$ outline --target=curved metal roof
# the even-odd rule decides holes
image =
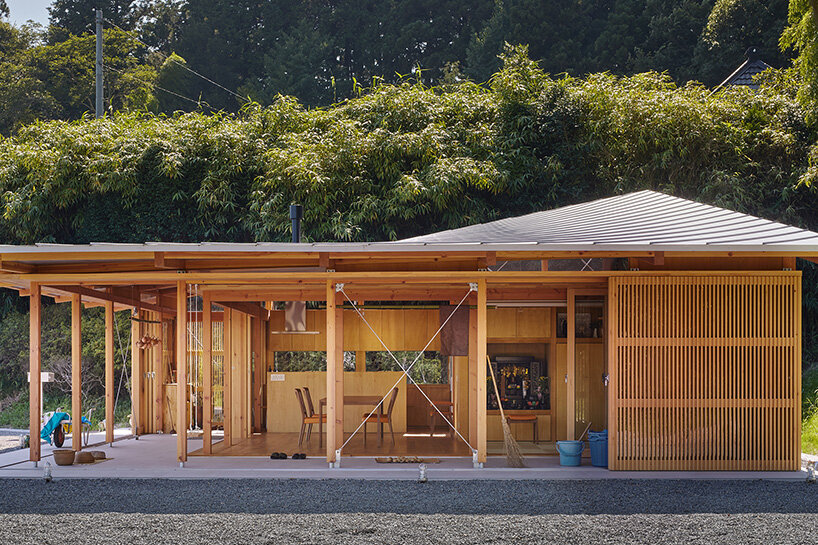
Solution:
[[[400,243],[453,244],[464,243],[490,244],[525,243],[550,245],[607,246],[660,246],[675,250],[685,250],[689,247],[729,246],[741,251],[749,246],[788,250],[792,247],[818,249],[818,233],[709,205],[647,190],[456,229],[405,239]]]

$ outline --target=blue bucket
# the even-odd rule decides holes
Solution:
[[[584,449],[584,442],[571,440],[564,441],[557,441],[556,444],[560,457],[560,466],[579,466],[581,462],[581,455]]]

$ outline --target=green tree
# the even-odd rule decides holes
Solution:
[[[156,94],[159,110],[166,113],[172,113],[178,111],[191,111],[197,108],[196,104],[190,102],[193,91],[194,86],[193,81],[194,75],[186,69],[187,63],[183,58],[173,52],[163,63],[156,78]],[[186,101],[183,97],[189,97]]]
[[[811,123],[815,123],[818,110],[818,41],[816,37],[818,33],[818,3],[814,0],[790,0],[789,7],[788,25],[782,35],[780,41],[781,49],[793,49],[797,55],[794,63],[800,75],[801,83],[798,93],[799,100],[807,111],[808,118]]]
[[[701,68],[699,79],[709,85],[715,85],[724,80],[737,67],[744,61],[746,51],[751,47],[758,47],[764,61],[776,67],[786,66],[788,59],[779,51],[778,42],[787,22],[787,0],[718,0],[711,11],[697,47],[695,59]]]
[[[137,0],[54,0],[49,9],[49,43],[54,44],[64,41],[71,35],[77,36],[95,32],[95,10],[100,9],[106,19],[125,30],[132,30],[136,21]]]

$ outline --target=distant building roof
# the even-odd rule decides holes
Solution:
[[[772,67],[760,59],[760,55],[757,47],[749,47],[745,54],[746,59],[736,70],[715,88],[718,89],[730,85],[737,85],[746,86],[753,89],[758,89],[759,86],[753,78],[770,67]]]
[[[558,247],[621,249],[648,248],[683,251],[718,248],[736,250],[749,249],[766,251],[818,247],[818,233],[729,210],[652,191],[637,192],[470,226],[407,239],[398,243],[453,244],[530,244]]]

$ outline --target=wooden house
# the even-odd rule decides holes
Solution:
[[[576,438],[588,427],[609,430],[609,462],[611,470],[795,470],[800,464],[801,364],[801,278],[795,258],[818,259],[818,233],[654,192],[644,191],[395,242],[349,243],[174,243],[0,246],[0,283],[31,298],[31,437],[39,436],[41,295],[73,304],[74,415],[82,412],[79,385],[80,316],[83,306],[104,306],[106,314],[107,419],[113,420],[113,316],[118,310],[131,313],[133,333],[133,433],[178,432],[177,458],[181,464],[191,455],[239,455],[302,450],[334,463],[339,455],[406,454],[472,455],[481,464],[502,437],[497,404],[502,402],[511,415],[534,417],[512,427],[518,440],[547,455],[555,440]],[[364,444],[362,422],[367,414],[385,413],[394,386],[398,393],[389,416],[396,440],[369,423]],[[296,446],[303,417],[295,389],[311,392],[312,435]],[[408,380],[400,367],[437,362],[435,385]],[[487,355],[500,376],[501,400],[492,394]],[[40,443],[31,441],[30,460],[40,460]],[[388,401],[377,407],[371,397]]]

